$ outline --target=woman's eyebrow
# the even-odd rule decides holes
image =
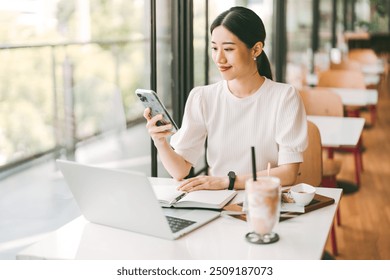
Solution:
[[[234,42],[226,41],[228,42],[223,42],[222,45],[235,45],[235,43]],[[216,42],[212,41],[210,42],[213,44],[218,44]]]

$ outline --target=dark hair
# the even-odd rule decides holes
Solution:
[[[233,7],[226,11],[220,14],[213,22],[210,27],[210,33],[212,33],[215,28],[222,25],[236,36],[243,42],[244,42],[249,49],[253,47],[257,42],[262,42],[264,47],[264,43],[266,36],[265,27],[260,17],[256,13],[249,9],[244,7],[240,7],[236,6],[238,7]],[[268,78],[272,80],[272,76],[271,67],[267,56],[263,50],[261,54],[257,59],[257,67],[259,74]]]

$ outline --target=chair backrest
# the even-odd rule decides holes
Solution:
[[[361,31],[359,32],[354,31],[347,31],[343,33],[345,41],[354,40],[368,40],[372,37],[371,36],[368,32]]]
[[[322,177],[322,146],[321,142],[320,133],[316,125],[308,120],[308,146],[303,155],[303,161],[300,165],[298,175],[295,184],[301,183],[305,183],[316,187],[321,185]]]
[[[378,62],[378,57],[375,52],[371,49],[353,49],[349,51],[348,55],[349,59],[357,61],[362,64],[374,64]]]
[[[335,63],[331,62],[330,67],[331,70],[348,70],[361,72],[361,64],[357,61],[349,59],[344,59],[339,63]]]
[[[300,92],[305,108],[307,115],[328,116],[336,116],[343,117],[344,115],[343,106],[341,98],[337,93],[335,93],[328,89],[324,88],[303,88]]]
[[[346,70],[327,70],[319,74],[318,87],[329,87],[346,88],[350,88],[365,89],[366,88],[363,75],[361,72]]]

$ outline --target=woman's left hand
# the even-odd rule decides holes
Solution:
[[[229,183],[228,176],[224,177],[202,176],[198,176],[188,179],[184,180],[184,181],[178,188],[178,190],[189,192],[200,190],[218,190],[227,189]]]

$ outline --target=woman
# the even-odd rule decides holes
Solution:
[[[273,82],[269,61],[263,50],[266,33],[262,20],[252,10],[242,7],[233,7],[217,17],[210,27],[211,35],[212,57],[222,76],[223,80],[214,84],[193,88],[188,98],[181,128],[171,139],[171,144],[167,140],[172,125],[156,126],[156,122],[161,119],[161,115],[149,118],[149,108],[144,111],[144,116],[147,120],[147,127],[157,149],[161,160],[168,172],[177,180],[183,180],[201,156],[206,138],[208,139],[207,158],[211,176],[200,176],[184,180],[179,189],[186,191],[205,189],[244,189],[246,180],[252,176],[251,157],[251,146],[255,146],[256,156],[257,176],[266,175],[267,164],[271,163],[270,175],[280,177],[282,185],[290,185],[295,182],[300,162],[302,162],[302,154],[307,144],[307,127],[305,111],[299,96],[293,87],[285,84]]]

